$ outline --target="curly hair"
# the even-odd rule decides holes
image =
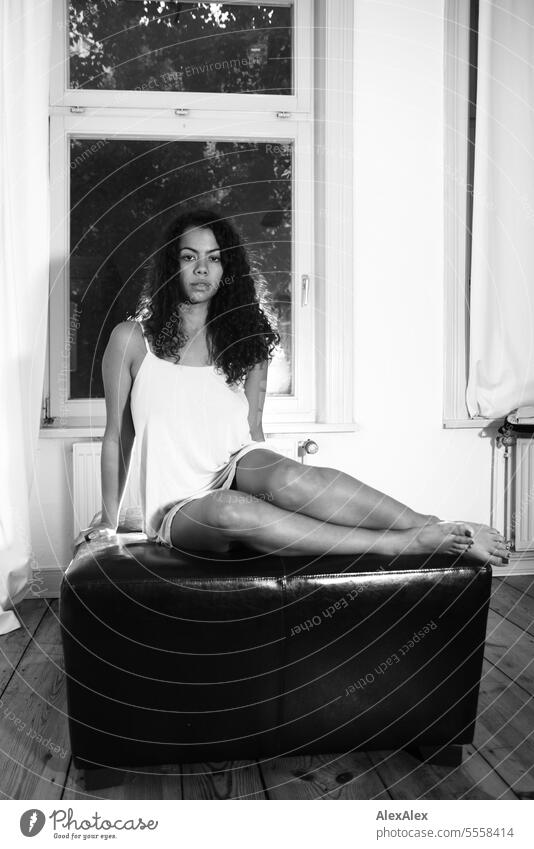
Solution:
[[[179,363],[181,349],[187,340],[182,327],[179,288],[174,280],[179,274],[179,252],[180,237],[189,228],[200,227],[212,230],[221,252],[222,278],[217,291],[209,303],[206,326],[207,343],[211,359],[217,369],[225,373],[228,385],[241,381],[255,364],[272,359],[273,352],[280,341],[280,335],[273,327],[275,320],[268,308],[261,308],[258,290],[262,284],[254,278],[243,242],[234,224],[214,208],[194,210],[180,214],[168,227],[152,262],[149,274],[138,299],[133,320],[143,320],[146,333],[157,356],[174,358]]]

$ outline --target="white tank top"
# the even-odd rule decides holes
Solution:
[[[199,496],[221,486],[231,457],[244,446],[257,447],[264,444],[251,439],[248,418],[249,407],[243,384],[233,388],[226,383],[225,375],[216,371],[214,366],[194,367],[163,360],[152,353],[144,336],[147,351],[133,383],[130,398],[131,413],[135,430],[141,506],[144,520],[144,531],[149,539],[155,539],[164,514],[181,499]]]

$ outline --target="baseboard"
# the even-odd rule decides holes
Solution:
[[[534,575],[534,551],[518,552],[510,551],[510,563],[503,567],[497,566],[492,567],[494,577],[518,576],[525,575]]]

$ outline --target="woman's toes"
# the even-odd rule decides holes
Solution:
[[[464,550],[472,546],[475,541],[470,537],[465,536],[461,535],[453,535],[453,543],[460,545]]]
[[[501,567],[507,565],[505,561],[504,561],[499,557],[494,556],[489,559],[490,564],[493,566],[499,566]]]
[[[493,533],[495,534],[491,534],[491,538],[494,542],[505,543],[505,539],[504,536],[498,533]]]
[[[465,537],[474,538],[474,531],[473,527],[469,524],[464,522],[456,522],[453,527],[453,533]]]
[[[502,566],[503,565],[507,565],[509,562],[509,557],[506,557],[502,555],[498,554],[499,555],[492,555],[497,559],[498,563],[496,565]]]

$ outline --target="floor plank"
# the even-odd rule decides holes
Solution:
[[[473,786],[464,796],[451,798],[480,799],[506,799],[513,800],[517,799],[516,794],[510,789],[508,784],[494,770],[482,752],[478,750],[473,746],[464,746],[464,761],[461,768],[469,775],[473,782]]]
[[[182,799],[182,769],[180,765],[164,765],[153,767],[127,768],[112,771],[116,776],[116,783],[110,786],[92,790],[86,789],[83,772],[77,769],[71,761],[63,796],[64,800],[98,799],[131,800],[171,799],[176,800]]]
[[[507,619],[503,619],[501,615],[490,609],[488,617],[488,623],[486,639],[485,656],[492,663],[531,695],[534,694],[534,635],[529,634]]]
[[[259,767],[257,761],[245,760],[184,764],[182,777],[183,785],[183,798],[188,800],[199,799],[216,799],[220,800],[235,799],[262,799],[266,798]]]
[[[403,751],[378,751],[369,753],[370,758],[392,797],[397,800],[414,799],[515,799],[516,797],[509,789],[505,781],[497,775],[473,746],[464,746],[464,754],[461,766],[453,768],[423,763],[415,757]]]
[[[516,794],[520,792],[534,792],[534,698],[511,680],[507,675],[487,661],[484,662],[478,708],[478,717],[475,732],[475,746],[500,776]]]
[[[490,602],[490,608],[516,625],[523,630],[530,634],[534,635],[534,597],[528,595],[522,592],[505,580],[494,579],[492,585],[492,594]]]
[[[29,641],[34,634],[37,627],[48,609],[45,599],[27,599],[16,606],[16,611],[22,627],[3,636],[0,641],[0,697],[3,692],[16,667],[28,645]]]
[[[54,599],[41,620],[2,696],[5,709],[0,713],[2,749],[0,756],[0,772],[2,789],[11,799],[57,799],[61,795],[69,758],[66,694],[57,612],[58,602]]]
[[[265,785],[268,799],[285,800],[328,799],[389,799],[390,797],[367,754],[363,752],[355,752],[350,754],[314,755],[285,758],[267,759],[260,762],[260,767]]]
[[[513,587],[517,589],[520,593],[524,593],[534,598],[534,575],[526,575],[524,576],[506,576],[503,580],[510,584]]]
[[[402,750],[398,751],[379,750],[368,753],[371,761],[393,799],[417,799],[421,798],[438,799],[451,798],[432,773],[429,766],[424,764],[415,757]]]

